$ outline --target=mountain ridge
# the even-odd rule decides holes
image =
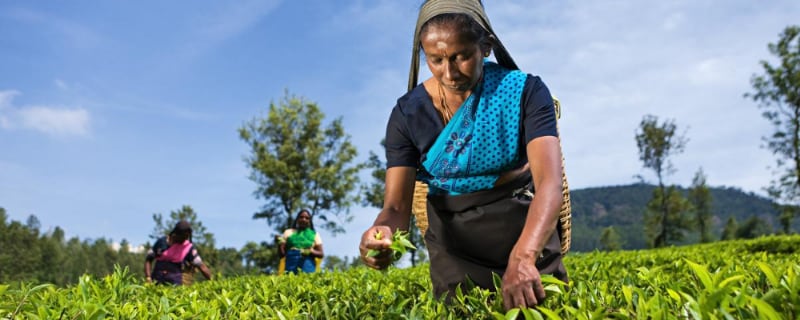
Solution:
[[[572,250],[585,252],[601,248],[599,238],[604,228],[613,226],[622,239],[622,249],[643,249],[648,247],[644,230],[644,214],[647,202],[651,199],[655,185],[644,183],[631,183],[633,184],[583,188],[570,191],[572,210]],[[739,224],[754,216],[762,220],[773,230],[781,229],[778,220],[779,213],[772,200],[763,196],[734,187],[725,186],[709,187],[711,198],[711,232],[714,239],[718,239],[728,219],[733,216]],[[682,244],[697,242],[697,231],[693,230],[687,233],[686,240]],[[677,186],[678,190],[685,196],[688,188]],[[792,226],[797,229],[797,220]]]

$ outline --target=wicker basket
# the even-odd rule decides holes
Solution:
[[[569,250],[571,245],[571,204],[569,188],[564,166],[564,158],[562,154],[562,205],[559,214],[559,222],[561,229],[561,248],[562,254],[566,254]],[[427,212],[427,199],[428,185],[418,180],[415,185],[412,207],[412,212],[415,217],[417,227],[423,236],[428,227]],[[561,110],[559,101],[553,96],[557,118],[560,118]],[[560,133],[559,135],[559,145],[560,143]]]

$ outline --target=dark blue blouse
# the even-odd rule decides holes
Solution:
[[[398,99],[393,109],[387,126],[385,143],[386,149],[387,168],[402,166],[419,168],[424,156],[433,144],[444,127],[443,121],[423,85],[419,85]],[[540,78],[529,74],[524,87],[520,103],[523,113],[521,118],[525,141],[520,136],[521,158],[527,159],[525,152],[527,143],[535,138],[543,136],[558,136],[554,104],[551,94]]]

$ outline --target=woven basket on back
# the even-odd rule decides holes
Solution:
[[[562,167],[562,205],[559,214],[559,222],[561,229],[561,249],[563,255],[569,251],[571,243],[571,204],[569,188],[564,166],[564,158],[562,153],[561,165]],[[428,227],[427,210],[427,198],[428,188],[427,184],[417,181],[415,186],[412,207],[412,211],[416,220],[416,225],[423,236]],[[557,118],[560,118],[561,111],[559,101],[553,96]],[[559,145],[560,143],[560,133],[559,135]]]

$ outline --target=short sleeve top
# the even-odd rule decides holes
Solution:
[[[387,126],[385,139],[387,168],[403,166],[419,168],[424,156],[433,144],[444,127],[443,121],[426,90],[423,85],[419,85],[400,98],[392,111]],[[520,138],[520,143],[526,144],[536,138],[544,136],[558,136],[554,103],[548,88],[540,78],[529,74],[526,79],[520,103],[522,111],[521,117],[524,139]],[[523,145],[521,158],[527,158]]]
[[[170,245],[165,237],[161,237],[155,241],[151,248],[148,251],[146,255],[146,260],[151,262],[156,259],[161,257],[166,254],[169,255],[168,250],[174,250],[179,252],[186,251],[185,255],[183,256],[182,260],[194,266],[199,266],[203,264],[203,261],[196,247],[188,241],[183,244],[176,244]],[[189,247],[183,250],[179,247]],[[174,260],[174,256],[173,258],[170,260]]]
[[[287,239],[293,234],[297,231],[293,228],[289,228],[284,231],[283,235],[283,239]],[[316,232],[316,233],[314,241],[314,245],[322,245],[322,242],[321,237],[319,232]]]

